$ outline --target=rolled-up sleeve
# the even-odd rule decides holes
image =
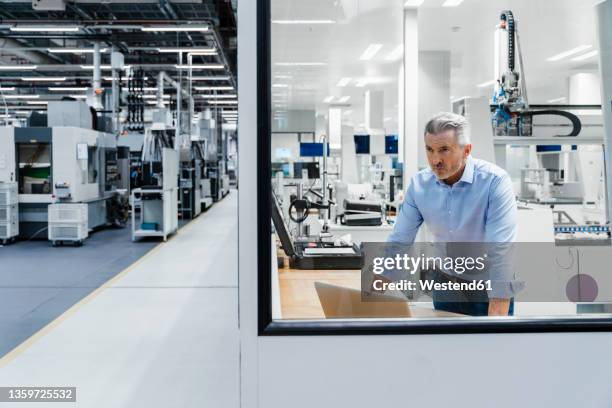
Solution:
[[[494,180],[490,191],[485,223],[485,240],[489,246],[488,256],[489,260],[489,278],[491,282],[492,289],[489,293],[489,298],[513,298],[523,287],[523,283],[517,280],[513,262],[514,248],[514,242],[517,236],[517,206],[512,183],[509,176],[505,175]]]

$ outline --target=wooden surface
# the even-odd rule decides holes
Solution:
[[[360,270],[299,270],[279,267],[278,271],[281,302],[281,313],[283,319],[318,319],[325,318],[314,284],[318,282],[360,290],[361,286],[360,277]],[[456,317],[461,315],[446,312],[438,311],[420,306],[411,306],[412,315],[416,318],[433,317]],[[278,254],[279,258],[282,252]]]

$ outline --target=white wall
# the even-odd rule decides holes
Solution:
[[[423,130],[428,120],[435,114],[441,111],[450,111],[450,52],[446,51],[421,51],[419,54],[419,93],[418,116],[418,162],[419,168],[423,168],[427,166],[424,141],[423,136]]]
[[[257,208],[253,203],[256,198],[256,75],[255,1],[240,1],[238,10],[240,142],[239,239],[239,272],[241,355],[241,407],[281,408],[342,407],[356,408],[377,406],[420,407],[444,406],[461,407],[603,407],[610,406],[611,397],[609,389],[612,372],[612,333],[490,334],[386,336],[257,337],[257,241],[256,226]]]
[[[315,110],[288,110],[287,112],[278,116],[282,119],[274,119],[272,122],[272,132],[314,132],[316,127],[315,120]]]

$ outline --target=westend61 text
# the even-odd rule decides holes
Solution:
[[[437,282],[433,280],[418,280],[419,286],[415,281],[402,280],[395,282],[387,282],[380,279],[372,281],[372,286],[375,291],[413,291],[419,288],[423,291],[480,291],[484,290],[491,291],[491,280],[476,280],[468,282]]]

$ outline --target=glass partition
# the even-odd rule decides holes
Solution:
[[[452,1],[268,0],[264,4],[269,42],[259,56],[268,60],[264,110],[268,116],[262,143],[268,151],[260,157],[261,179],[262,213],[271,219],[270,237],[270,267],[262,272],[264,323],[301,325],[334,323],[333,329],[372,325],[379,327],[429,327],[442,321],[446,330],[481,330],[493,321],[499,331],[586,322],[608,325],[612,310],[612,282],[604,267],[612,261],[609,221],[606,214],[604,143],[595,1]]]

